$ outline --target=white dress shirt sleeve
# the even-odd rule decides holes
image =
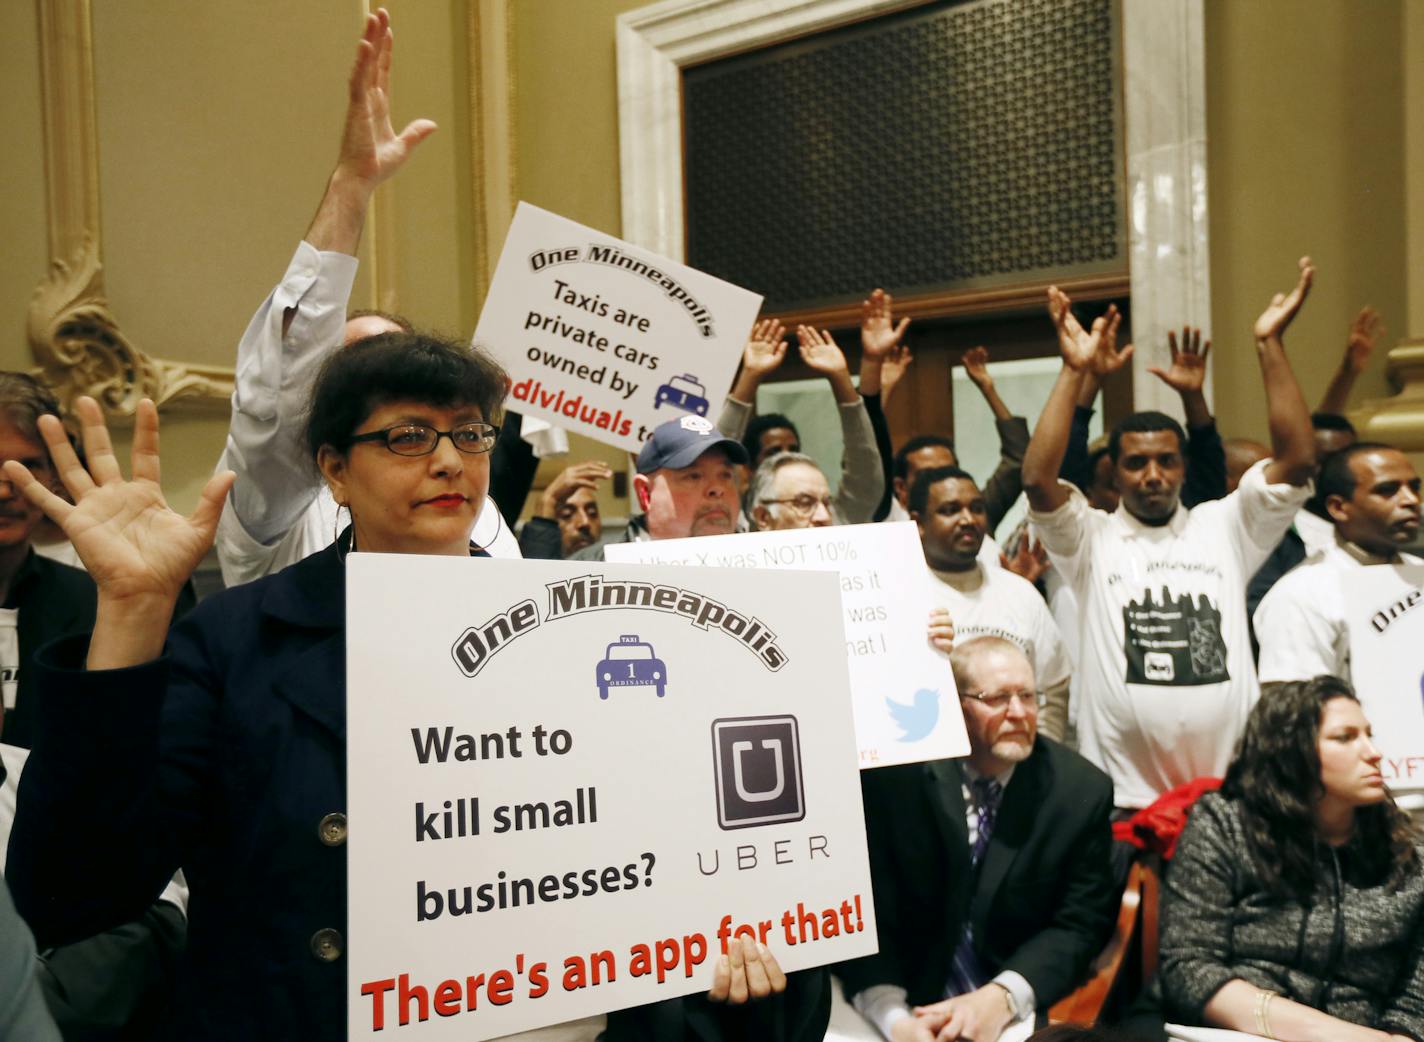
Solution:
[[[304,240],[297,248],[283,278],[258,309],[239,343],[229,433],[218,469],[232,469],[237,475],[218,533],[217,550],[228,583],[230,572],[251,577],[269,570],[250,558],[281,542],[311,508],[321,485],[302,440],[308,397],[317,371],[329,352],[341,346],[348,302],[357,269],[356,257],[317,250]],[[282,328],[287,311],[294,312],[285,335]]]
[[[907,990],[897,985],[885,984],[867,988],[855,995],[852,1002],[856,1010],[880,1031],[887,1040],[891,1038],[891,1030],[894,1024],[913,1015],[906,1002]]]

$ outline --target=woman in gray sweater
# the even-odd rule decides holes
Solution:
[[[1164,883],[1160,981],[1170,1021],[1228,1028],[1294,1042],[1347,1042],[1394,1039],[1424,1040],[1424,882],[1417,833],[1386,790],[1368,723],[1349,685],[1334,677],[1318,677],[1310,681],[1265,685],[1220,792],[1204,796],[1194,808]]]

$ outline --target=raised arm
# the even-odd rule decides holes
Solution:
[[[88,669],[117,669],[149,661],[161,654],[176,600],[186,581],[211,546],[224,500],[234,478],[228,471],[210,477],[191,516],[184,518],[168,508],[159,485],[158,421],[156,408],[148,398],[141,401],[136,415],[131,457],[132,479],[123,479],[99,405],[86,395],[76,402],[87,465],[81,464],[57,417],[40,417],[40,431],[72,502],[66,502],[33,477],[22,463],[5,461],[3,474],[62,528],[97,586],[96,621],[89,644]]]
[[[1182,491],[1182,502],[1189,507],[1224,496],[1226,492],[1226,468],[1224,448],[1203,392],[1210,341],[1203,342],[1199,328],[1183,327],[1180,345],[1176,336],[1171,330],[1167,335],[1172,364],[1168,370],[1150,366],[1147,371],[1157,376],[1180,396],[1186,420],[1187,443],[1184,447],[1187,467],[1185,482]]]
[[[1284,350],[1283,335],[1307,296],[1316,271],[1307,256],[1299,261],[1300,275],[1296,286],[1287,294],[1276,294],[1255,323],[1254,334],[1266,392],[1268,420],[1273,457],[1267,464],[1265,475],[1268,482],[1304,486],[1312,479],[1315,463],[1314,439],[1309,411]]]
[[[1132,355],[1133,347],[1129,345],[1120,351],[1116,349],[1116,335],[1121,316],[1113,305],[1085,331],[1071,312],[1071,299],[1055,286],[1048,290],[1048,309],[1056,329],[1063,366],[1033,432],[1022,468],[1024,490],[1033,509],[1044,513],[1054,511],[1067,500],[1067,491],[1058,484],[1058,476],[1066,452],[1075,409],[1085,373],[1091,371],[1101,377],[1122,367]]]
[[[291,531],[316,497],[320,487],[302,445],[301,418],[315,373],[329,352],[341,347],[347,307],[356,271],[356,252],[373,192],[404,165],[416,145],[436,129],[430,120],[415,120],[397,135],[390,122],[390,72],[393,43],[389,17],[383,9],[367,16],[348,84],[348,102],[337,160],[307,234],[282,281],[256,311],[238,345],[235,390],[227,442],[218,468],[232,470],[239,476],[219,534],[218,553],[229,585],[266,572],[281,540]]]
[[[1318,412],[1341,415],[1346,411],[1350,394],[1356,381],[1367,365],[1376,344],[1385,331],[1379,315],[1372,307],[1366,306],[1356,316],[1351,326],[1344,354],[1317,408]]]
[[[966,375],[980,393],[989,407],[996,421],[1008,420],[1012,415],[998,394],[992,378],[987,369],[990,354],[983,345],[969,348],[963,356],[962,363]]]
[[[1201,427],[1213,421],[1203,393],[1206,370],[1206,362],[1211,346],[1210,339],[1203,344],[1200,329],[1183,327],[1180,348],[1174,332],[1168,331],[1168,341],[1171,358],[1171,368],[1148,367],[1147,371],[1160,379],[1180,396],[1188,428]]]
[[[878,287],[861,305],[861,336],[862,354],[860,372],[860,393],[864,395],[879,395],[882,391],[882,372],[887,359],[900,347],[903,336],[910,323],[910,318],[902,318],[897,324],[893,317],[893,297]]]
[[[389,15],[383,7],[367,17],[348,85],[348,105],[337,163],[305,239],[319,250],[355,255],[371,198],[377,186],[399,170],[417,145],[437,129],[433,120],[415,119],[397,134],[390,118],[390,75],[393,41]]]
[[[757,390],[762,382],[783,362],[788,345],[784,338],[785,328],[778,319],[762,319],[756,322],[744,350],[741,369],[729,394],[730,398],[746,406],[755,406]],[[724,429],[721,432],[731,437],[740,437]]]
[[[846,357],[828,331],[802,325],[796,328],[800,353],[804,363],[811,369],[827,379],[838,404],[851,406],[859,401],[858,393],[850,377]]]

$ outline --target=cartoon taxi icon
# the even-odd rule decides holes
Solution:
[[[654,408],[658,408],[664,404],[705,417],[710,407],[704,387],[693,374],[683,374],[671,378],[657,389]]]
[[[666,667],[663,661],[656,657],[653,647],[649,643],[641,641],[637,635],[621,635],[618,642],[606,645],[605,658],[597,664],[596,675],[600,699],[608,699],[610,687],[635,686],[655,686],[658,698],[665,695]]]

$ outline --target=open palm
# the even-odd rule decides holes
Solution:
[[[844,355],[827,330],[818,331],[811,326],[798,326],[797,331],[800,348],[800,353],[804,363],[813,370],[824,375],[831,375],[847,371],[847,363]]]
[[[4,464],[5,475],[64,530],[105,599],[174,598],[212,544],[222,506],[233,479],[231,471],[216,475],[207,482],[193,515],[184,519],[167,505],[159,486],[158,426],[156,407],[145,398],[136,415],[132,457],[133,479],[123,479],[99,406],[86,396],[76,402],[89,469],[80,463],[57,418],[42,416],[39,427],[63,484],[74,501],[71,505],[37,481],[23,465],[12,460]]]
[[[743,352],[743,366],[746,371],[763,376],[775,370],[783,361],[788,343],[783,339],[785,330],[781,322],[776,319],[763,319],[756,322]]]
[[[1183,327],[1180,347],[1174,332],[1169,331],[1168,340],[1172,366],[1166,370],[1156,367],[1148,367],[1147,371],[1158,377],[1178,393],[1185,394],[1202,391],[1205,381],[1206,361],[1211,345],[1209,340],[1203,343],[1200,329]]]
[[[900,342],[910,322],[910,318],[902,318],[898,324],[894,323],[892,307],[893,301],[891,295],[878,288],[861,304],[861,340],[863,353],[870,358],[884,359]]]
[[[388,13],[382,8],[368,15],[349,82],[348,106],[338,166],[374,187],[389,177],[402,166],[414,148],[437,128],[429,119],[415,119],[397,134],[390,118],[390,74],[393,40]]]

